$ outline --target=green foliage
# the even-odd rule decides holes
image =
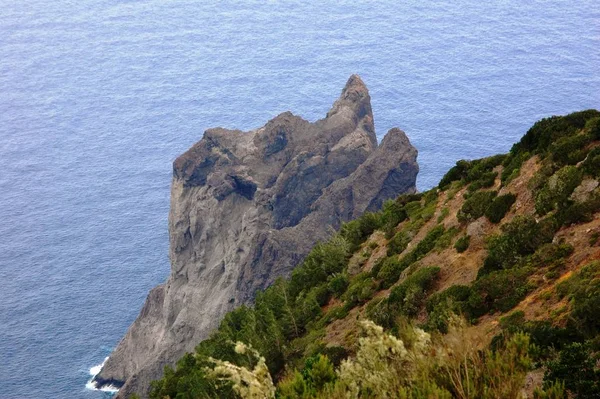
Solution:
[[[333,364],[328,357],[321,354],[310,357],[306,360],[304,369],[302,371],[302,375],[307,383],[309,389],[315,392],[322,390],[326,384],[330,383],[336,380],[337,377],[335,373]]]
[[[535,354],[537,358],[547,358],[554,353],[575,340],[579,339],[578,334],[570,329],[553,325],[549,320],[525,320],[525,315],[523,311],[515,311],[507,316],[500,318],[500,325],[503,332],[492,340],[492,346],[496,346],[498,342],[502,342],[506,337],[516,333],[525,333],[529,335],[532,343],[536,346]]]
[[[454,247],[458,253],[461,253],[467,250],[470,244],[470,238],[469,234],[459,238],[456,242]]]
[[[501,227],[502,234],[490,237],[487,245],[488,255],[483,266],[479,272],[479,276],[483,275],[494,270],[511,268],[527,256],[534,253],[537,248],[543,244],[551,241],[555,232],[547,227],[545,224],[536,222],[535,218],[528,216],[517,216],[511,222],[506,224]]]
[[[349,244],[348,251],[353,252],[372,234],[374,230],[380,227],[382,220],[378,214],[367,212],[357,219],[343,224],[340,230],[340,234],[346,241]]]
[[[449,323],[454,315],[463,313],[465,309],[465,304],[471,293],[471,288],[463,285],[454,285],[443,291],[432,294],[428,299],[426,303],[426,307],[428,314],[427,328],[431,330],[437,330],[443,333],[447,333],[448,329]]]
[[[570,300],[572,308],[571,314],[572,322],[575,328],[587,337],[592,337],[600,333],[600,319],[598,316],[600,313],[600,261],[594,261],[584,267],[577,273],[567,280],[561,283],[557,288],[559,295],[565,296]]]
[[[391,240],[388,242],[387,253],[387,257],[403,252],[406,248],[408,244],[412,239],[412,234],[410,234],[405,230],[401,230],[393,236]]]
[[[600,178],[600,147],[596,147],[589,152],[581,166],[581,170],[582,170],[584,174],[591,176],[595,178]]]
[[[329,276],[344,270],[350,253],[350,245],[343,235],[335,235],[329,242],[317,244],[307,256],[302,264],[293,271],[289,284],[290,296],[295,297],[302,291],[318,285],[327,280]]]
[[[574,135],[580,129],[585,128],[587,120],[600,116],[599,112],[595,110],[588,110],[577,112],[564,116],[554,116],[540,120],[533,125],[523,137],[519,143],[515,144],[511,150],[511,154],[519,153],[526,151],[534,153],[542,153],[548,149],[551,144],[557,142],[561,138]]]
[[[484,215],[486,211],[498,193],[495,191],[478,191],[473,194],[467,199],[464,202],[457,215],[459,222],[463,223],[475,220]]]
[[[544,377],[545,387],[549,388],[555,381],[562,382],[567,390],[578,398],[596,398],[600,397],[600,369],[597,364],[600,357],[592,351],[590,344],[574,342],[565,347],[560,353],[558,359],[547,363],[547,369]]]
[[[493,185],[496,173],[491,171],[503,162],[506,157],[504,154],[494,156],[472,161],[462,160],[458,161],[455,166],[450,169],[444,176],[438,185],[439,188],[444,190],[447,189],[452,182],[459,181],[463,184],[472,183],[473,187],[469,189],[473,191],[483,187],[488,187]]]
[[[407,214],[402,203],[398,200],[387,200],[383,205],[381,216],[381,225],[383,229],[386,233],[386,237],[389,238],[393,235],[394,230],[396,226],[407,218]]]
[[[376,277],[381,281],[381,287],[387,288],[397,281],[402,271],[415,262],[421,259],[434,248],[437,241],[445,232],[443,225],[438,225],[430,230],[427,234],[415,247],[415,248],[398,260],[394,257],[389,258],[384,261]]]
[[[550,156],[552,161],[560,165],[574,165],[583,160],[586,156],[585,146],[591,142],[593,136],[586,134],[579,134],[572,136],[563,137],[551,145],[549,151],[551,155]]]
[[[437,240],[434,249],[439,252],[447,248],[451,245],[453,239],[461,230],[457,227],[453,226],[446,230],[444,232]]]
[[[449,214],[449,208],[445,207],[440,211],[440,215],[438,217],[437,222],[438,224],[442,222]]]
[[[567,200],[571,194],[582,181],[582,173],[574,166],[568,165],[557,171],[553,176],[549,178],[547,182],[541,190],[536,194],[536,211],[539,215],[543,215],[557,208],[563,209],[572,204]]]
[[[343,273],[339,273],[330,277],[328,283],[328,290],[334,297],[338,298],[345,292],[349,285],[349,280],[347,274]]]
[[[493,171],[484,173],[481,177],[470,184],[467,188],[467,190],[469,193],[477,191],[483,188],[487,188],[493,186],[498,173]]]
[[[377,323],[385,327],[391,328],[394,324],[397,317],[401,315],[408,316],[414,316],[422,306],[440,271],[440,267],[426,267],[417,270],[392,289],[388,298],[372,304],[367,310],[368,317],[372,319]]]
[[[467,306],[468,313],[473,317],[479,317],[487,313],[498,311],[505,312],[511,309],[515,306],[534,288],[532,284],[528,282],[528,278],[532,272],[532,268],[522,267],[505,270],[494,271],[479,278],[474,282]]]
[[[354,277],[354,278],[348,289],[342,297],[346,304],[345,306],[349,309],[354,307],[359,304],[361,304],[372,298],[372,297],[375,292],[376,284],[372,277],[367,273],[362,273]]]
[[[507,157],[503,163],[504,168],[501,175],[501,180],[504,185],[517,177],[520,172],[521,167],[524,162],[532,156],[529,152],[523,152],[513,155],[511,150],[511,154]]]
[[[516,200],[516,196],[510,193],[508,194],[502,195],[495,198],[493,200],[489,206],[485,211],[486,216],[490,222],[495,223],[499,223],[503,219],[505,215]]]

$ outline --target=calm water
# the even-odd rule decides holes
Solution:
[[[445,170],[459,158],[474,158],[505,151],[540,117],[600,106],[600,7],[597,0],[542,2],[500,1],[490,6],[479,1],[456,0],[426,5],[419,1],[328,2],[256,1],[232,2],[169,0],[0,0],[0,398],[99,398],[106,394],[85,389],[91,367],[103,361],[135,318],[149,289],[166,278],[169,272],[167,223],[171,161],[199,139],[206,127],[255,128],[286,109],[312,120],[323,117],[351,73],[359,73],[370,88],[379,138],[394,125],[403,128],[420,151],[419,189],[434,186]]]

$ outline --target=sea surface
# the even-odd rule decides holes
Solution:
[[[596,0],[566,1],[362,1],[52,0],[0,0],[0,399],[101,398],[109,394],[85,388],[93,367],[103,362],[137,315],[149,289],[167,278],[169,270],[167,221],[172,160],[201,138],[205,129],[217,126],[250,130],[288,109],[312,121],[323,117],[352,73],[359,73],[370,89],[378,138],[395,125],[406,131],[419,153],[419,189],[431,188],[456,160],[506,152],[538,118],[600,106],[600,3]]]

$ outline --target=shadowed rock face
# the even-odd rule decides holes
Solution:
[[[418,167],[416,162],[417,152],[400,129],[391,129],[378,147],[376,139],[368,90],[360,78],[353,74],[325,119],[311,123],[289,112],[281,114],[259,129],[248,132],[218,128],[207,130],[202,140],[174,161],[169,221],[171,273],[166,283],[151,290],[140,314],[98,375],[97,383],[124,381],[118,397],[125,397],[134,392],[147,397],[150,380],[160,378],[164,365],[173,363],[186,352],[190,351],[216,327],[226,312],[238,306],[252,301],[257,290],[264,289],[279,276],[287,276],[317,241],[324,239],[343,222],[357,217],[366,211],[377,210],[385,200],[414,190]]]

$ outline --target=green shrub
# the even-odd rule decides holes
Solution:
[[[398,280],[402,271],[415,262],[421,259],[434,248],[438,239],[444,234],[445,230],[443,225],[438,225],[430,230],[427,234],[410,252],[406,254],[399,260],[395,257],[387,258],[382,264],[378,272],[377,277],[381,281],[380,288],[388,288]]]
[[[454,247],[458,253],[461,253],[467,250],[470,244],[470,238],[469,234],[459,238],[456,242]]]
[[[328,283],[328,290],[334,297],[338,298],[345,292],[348,287],[349,283],[348,276],[344,273],[339,273],[330,277]]]
[[[548,180],[544,187],[540,190],[536,196],[536,212],[540,215],[544,215],[548,212],[556,208],[563,209],[569,206],[571,203],[568,199],[571,194],[582,181],[582,173],[574,166],[569,165],[560,169],[552,176]]]
[[[389,304],[398,308],[401,313],[410,316],[415,316],[422,305],[427,295],[427,291],[430,290],[440,271],[440,267],[426,267],[418,270],[409,276],[401,283],[392,289],[388,298]]]
[[[586,174],[596,178],[600,177],[600,147],[596,147],[590,151],[581,166],[581,170]]]
[[[520,172],[520,168],[525,161],[531,157],[531,154],[528,152],[523,152],[513,155],[511,150],[511,154],[505,160],[503,164],[504,168],[501,175],[501,180],[504,185],[517,177]]]
[[[468,312],[472,317],[478,317],[490,312],[498,311],[505,312],[511,309],[519,303],[534,287],[528,282],[528,278],[532,272],[532,268],[523,267],[506,270],[501,270],[492,272],[479,278],[474,282],[467,306]]]
[[[447,189],[452,182],[459,181],[462,183],[466,183],[479,182],[470,190],[476,190],[475,186],[484,187],[488,187],[493,185],[496,174],[491,170],[502,163],[506,157],[506,155],[496,155],[494,156],[472,161],[462,160],[458,161],[455,166],[450,169],[443,177],[438,185],[440,189]]]
[[[381,226],[381,217],[377,214],[371,212],[367,212],[357,219],[344,223],[340,229],[340,235],[350,244],[349,251],[354,252],[373,232],[375,230]]]
[[[337,376],[334,370],[334,366],[327,356],[319,354],[310,357],[305,361],[305,365],[301,373],[308,386],[308,389],[314,393],[318,392],[324,388],[326,384],[330,383],[336,380]]]
[[[453,239],[461,230],[457,227],[453,226],[446,230],[437,240],[434,249],[439,252],[449,247]]]
[[[516,195],[510,193],[503,195],[494,198],[489,206],[485,211],[486,217],[493,223],[499,223],[504,217],[516,199]]]
[[[587,120],[585,127],[588,131],[593,140],[600,140],[600,116],[598,116]]]
[[[480,178],[474,181],[468,186],[467,191],[471,193],[479,190],[483,188],[487,188],[493,186],[498,173],[493,171],[491,172],[487,172],[482,174]]]
[[[347,290],[342,297],[342,298],[346,303],[347,308],[351,308],[363,303],[371,299],[375,292],[376,285],[373,279],[369,275],[368,273],[362,273],[354,277],[354,278]]]
[[[574,224],[582,223],[592,221],[594,213],[600,210],[600,197],[596,194],[586,201],[582,203],[578,203],[570,200],[567,200],[561,209],[559,209],[554,218],[558,226],[567,226]]]
[[[449,214],[449,208],[445,207],[440,211],[440,215],[438,216],[437,221],[438,224],[442,222]]]
[[[487,209],[491,204],[497,193],[496,191],[480,191],[473,194],[464,201],[463,205],[457,214],[457,218],[459,222],[463,223],[475,220],[484,215]]]
[[[408,234],[406,231],[402,230],[395,234],[389,242],[387,249],[387,256],[391,256],[403,252],[412,238],[412,235]]]
[[[551,155],[551,160],[560,165],[574,165],[583,160],[586,156],[585,146],[592,140],[592,136],[585,134],[577,134],[579,135],[563,137],[551,145],[549,151]]]
[[[547,363],[547,369],[544,376],[544,385],[546,388],[556,381],[564,382],[564,386],[571,394],[578,398],[596,398],[600,397],[600,369],[596,363],[600,358],[597,354],[594,354],[589,344],[575,342],[565,347],[560,353],[558,359]]]
[[[519,215],[510,222],[501,227],[502,234],[490,237],[487,244],[488,255],[484,262],[484,266],[479,270],[479,276],[484,275],[489,272],[494,270],[511,268],[527,256],[534,253],[538,247],[553,240],[554,231],[547,228],[543,223],[538,223],[532,216],[523,216]]]
[[[594,261],[584,267],[577,273],[558,285],[557,292],[562,296],[567,296],[570,300],[572,308],[571,317],[574,324],[574,328],[581,332],[585,337],[593,337],[600,333],[600,319],[598,316],[600,313],[600,261]]]
[[[459,160],[454,167],[451,168],[443,177],[437,186],[441,189],[445,189],[448,185],[454,181],[459,181],[463,179],[467,176],[471,163],[470,161],[464,160]]]
[[[580,129],[585,128],[587,120],[600,116],[599,112],[595,110],[587,110],[585,111],[577,112],[564,116],[554,116],[540,120],[534,124],[522,138],[519,143],[515,144],[511,150],[511,154],[527,151],[537,153],[541,153],[547,150],[552,143],[557,142],[560,138],[573,135]]]
[[[448,329],[448,324],[452,316],[463,312],[465,307],[465,303],[468,299],[471,293],[470,287],[461,285],[454,285],[443,291],[432,294],[426,301],[426,308],[428,312],[428,319],[426,327],[431,330],[437,330],[443,333],[447,333]]]
[[[315,246],[307,256],[300,266],[296,267],[292,273],[289,283],[290,296],[295,297],[302,291],[307,291],[311,288],[321,284],[323,281],[327,281],[328,277],[344,270],[350,254],[350,245],[343,235],[335,235],[331,240],[325,243],[320,243]]]
[[[394,230],[396,226],[407,218],[407,214],[404,208],[404,204],[399,200],[389,200],[384,203],[382,208],[380,222],[382,227],[386,234],[386,238],[390,238],[393,234]]]

